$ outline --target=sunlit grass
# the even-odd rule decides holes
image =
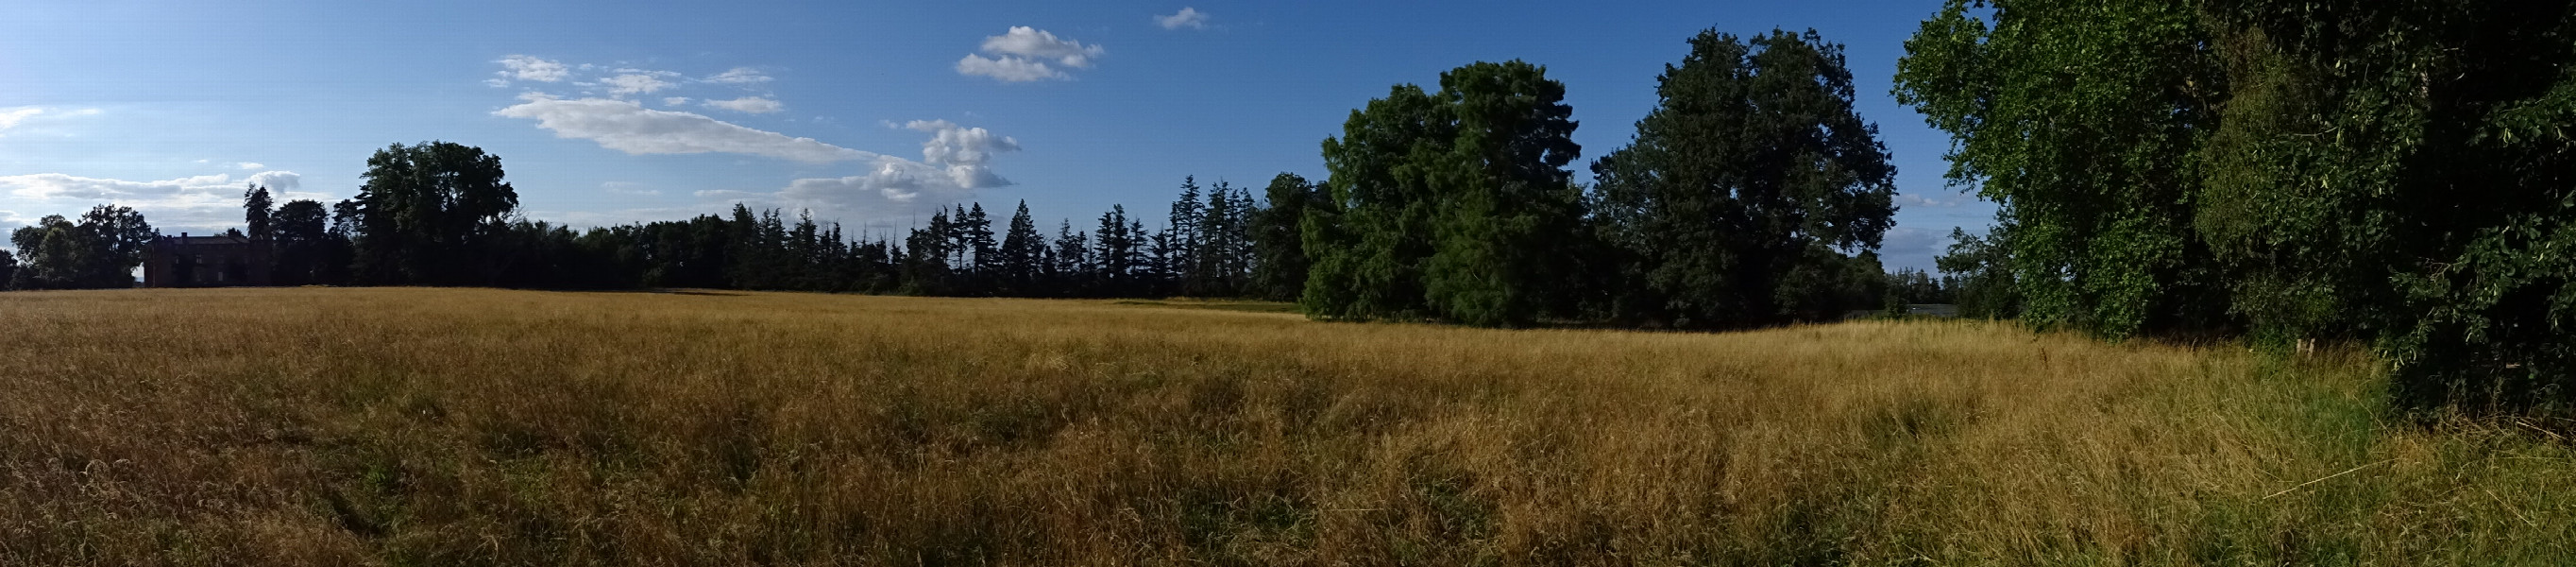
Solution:
[[[2111,344],[1981,322],[1866,322],[1728,334],[1469,329],[1422,325],[1317,323],[1248,306],[770,294],[557,293],[448,289],[274,289],[0,293],[0,565],[103,564],[700,564],[1886,564],[2566,564],[2576,537],[2576,449],[2548,433],[2511,422],[2416,422],[2385,410],[2373,362],[2351,354],[2282,362],[2233,349]]]

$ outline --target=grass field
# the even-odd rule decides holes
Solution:
[[[2412,421],[2385,409],[2371,361],[2350,354],[2284,361],[2226,348],[2117,345],[1978,322],[1863,322],[1730,334],[1483,330],[1415,325],[1314,323],[1257,305],[944,299],[783,294],[563,293],[430,289],[271,289],[0,293],[0,565],[882,565],[2195,564],[2567,564],[2576,558],[2576,448],[2528,422]]]

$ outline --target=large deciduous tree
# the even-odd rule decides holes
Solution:
[[[1613,305],[1624,316],[1649,318],[1688,327],[1728,327],[1835,318],[1845,310],[1877,306],[1867,290],[1879,276],[1846,277],[1864,261],[1841,252],[1875,249],[1891,224],[1894,169],[1873,125],[1855,113],[1852,80],[1840,45],[1823,41],[1813,30],[1802,35],[1779,31],[1745,40],[1710,30],[1690,39],[1690,53],[1659,76],[1658,107],[1638,123],[1634,142],[1594,163],[1596,222],[1604,241],[1620,250],[1623,264]]]
[[[1267,206],[1255,210],[1248,215],[1245,228],[1254,256],[1250,295],[1275,300],[1294,300],[1303,290],[1307,276],[1309,261],[1304,251],[1301,225],[1308,209],[1316,207],[1324,195],[1317,186],[1299,175],[1283,172],[1274,177],[1266,188]]]
[[[10,239],[21,255],[23,263],[12,277],[11,286],[20,289],[122,288],[134,286],[133,269],[142,263],[145,249],[158,235],[141,214],[125,206],[98,205],[82,215],[77,222],[58,215],[50,215],[12,232]]]
[[[1514,61],[1471,64],[1443,73],[1437,93],[1402,84],[1349,117],[1342,136],[1324,141],[1329,205],[1307,210],[1306,250],[1313,258],[1302,302],[1311,315],[1330,318],[1432,317],[1484,325],[1521,324],[1570,309],[1578,276],[1573,264],[1583,244],[1582,199],[1565,166],[1579,155],[1562,84],[1546,78],[1542,67]]]
[[[499,158],[478,148],[434,140],[414,145],[395,144],[374,153],[368,160],[363,184],[355,198],[357,275],[372,284],[464,284],[489,283],[507,263],[506,252],[486,245],[509,228],[507,222],[518,207],[518,196],[506,178]]]
[[[2576,142],[2567,129],[2576,116],[2576,4],[2543,2],[2219,0],[1999,1],[1986,12],[1958,0],[1922,26],[1900,66],[1897,95],[1955,138],[1951,179],[2002,205],[2004,230],[1961,251],[1959,264],[1989,272],[1970,282],[2007,282],[2028,318],[2112,334],[2242,326],[2261,344],[2338,338],[2372,342],[2395,364],[2397,393],[2411,402],[2491,408],[2560,405],[2576,399],[2576,212]]]

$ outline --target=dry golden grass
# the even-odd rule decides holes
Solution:
[[[770,294],[589,294],[447,289],[285,289],[0,293],[0,565],[259,564],[267,565],[1232,564],[2567,564],[2576,535],[2576,453],[2566,441],[2509,423],[2409,423],[2382,407],[2379,376],[2359,357],[2284,363],[2233,350],[2109,344],[1982,323],[1866,322],[1727,335],[1311,323],[1293,315],[1131,304]]]

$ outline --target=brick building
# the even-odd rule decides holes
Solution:
[[[232,236],[191,236],[184,233],[177,237],[165,236],[157,238],[146,248],[144,266],[144,287],[218,287],[271,285],[272,248],[268,241]]]

